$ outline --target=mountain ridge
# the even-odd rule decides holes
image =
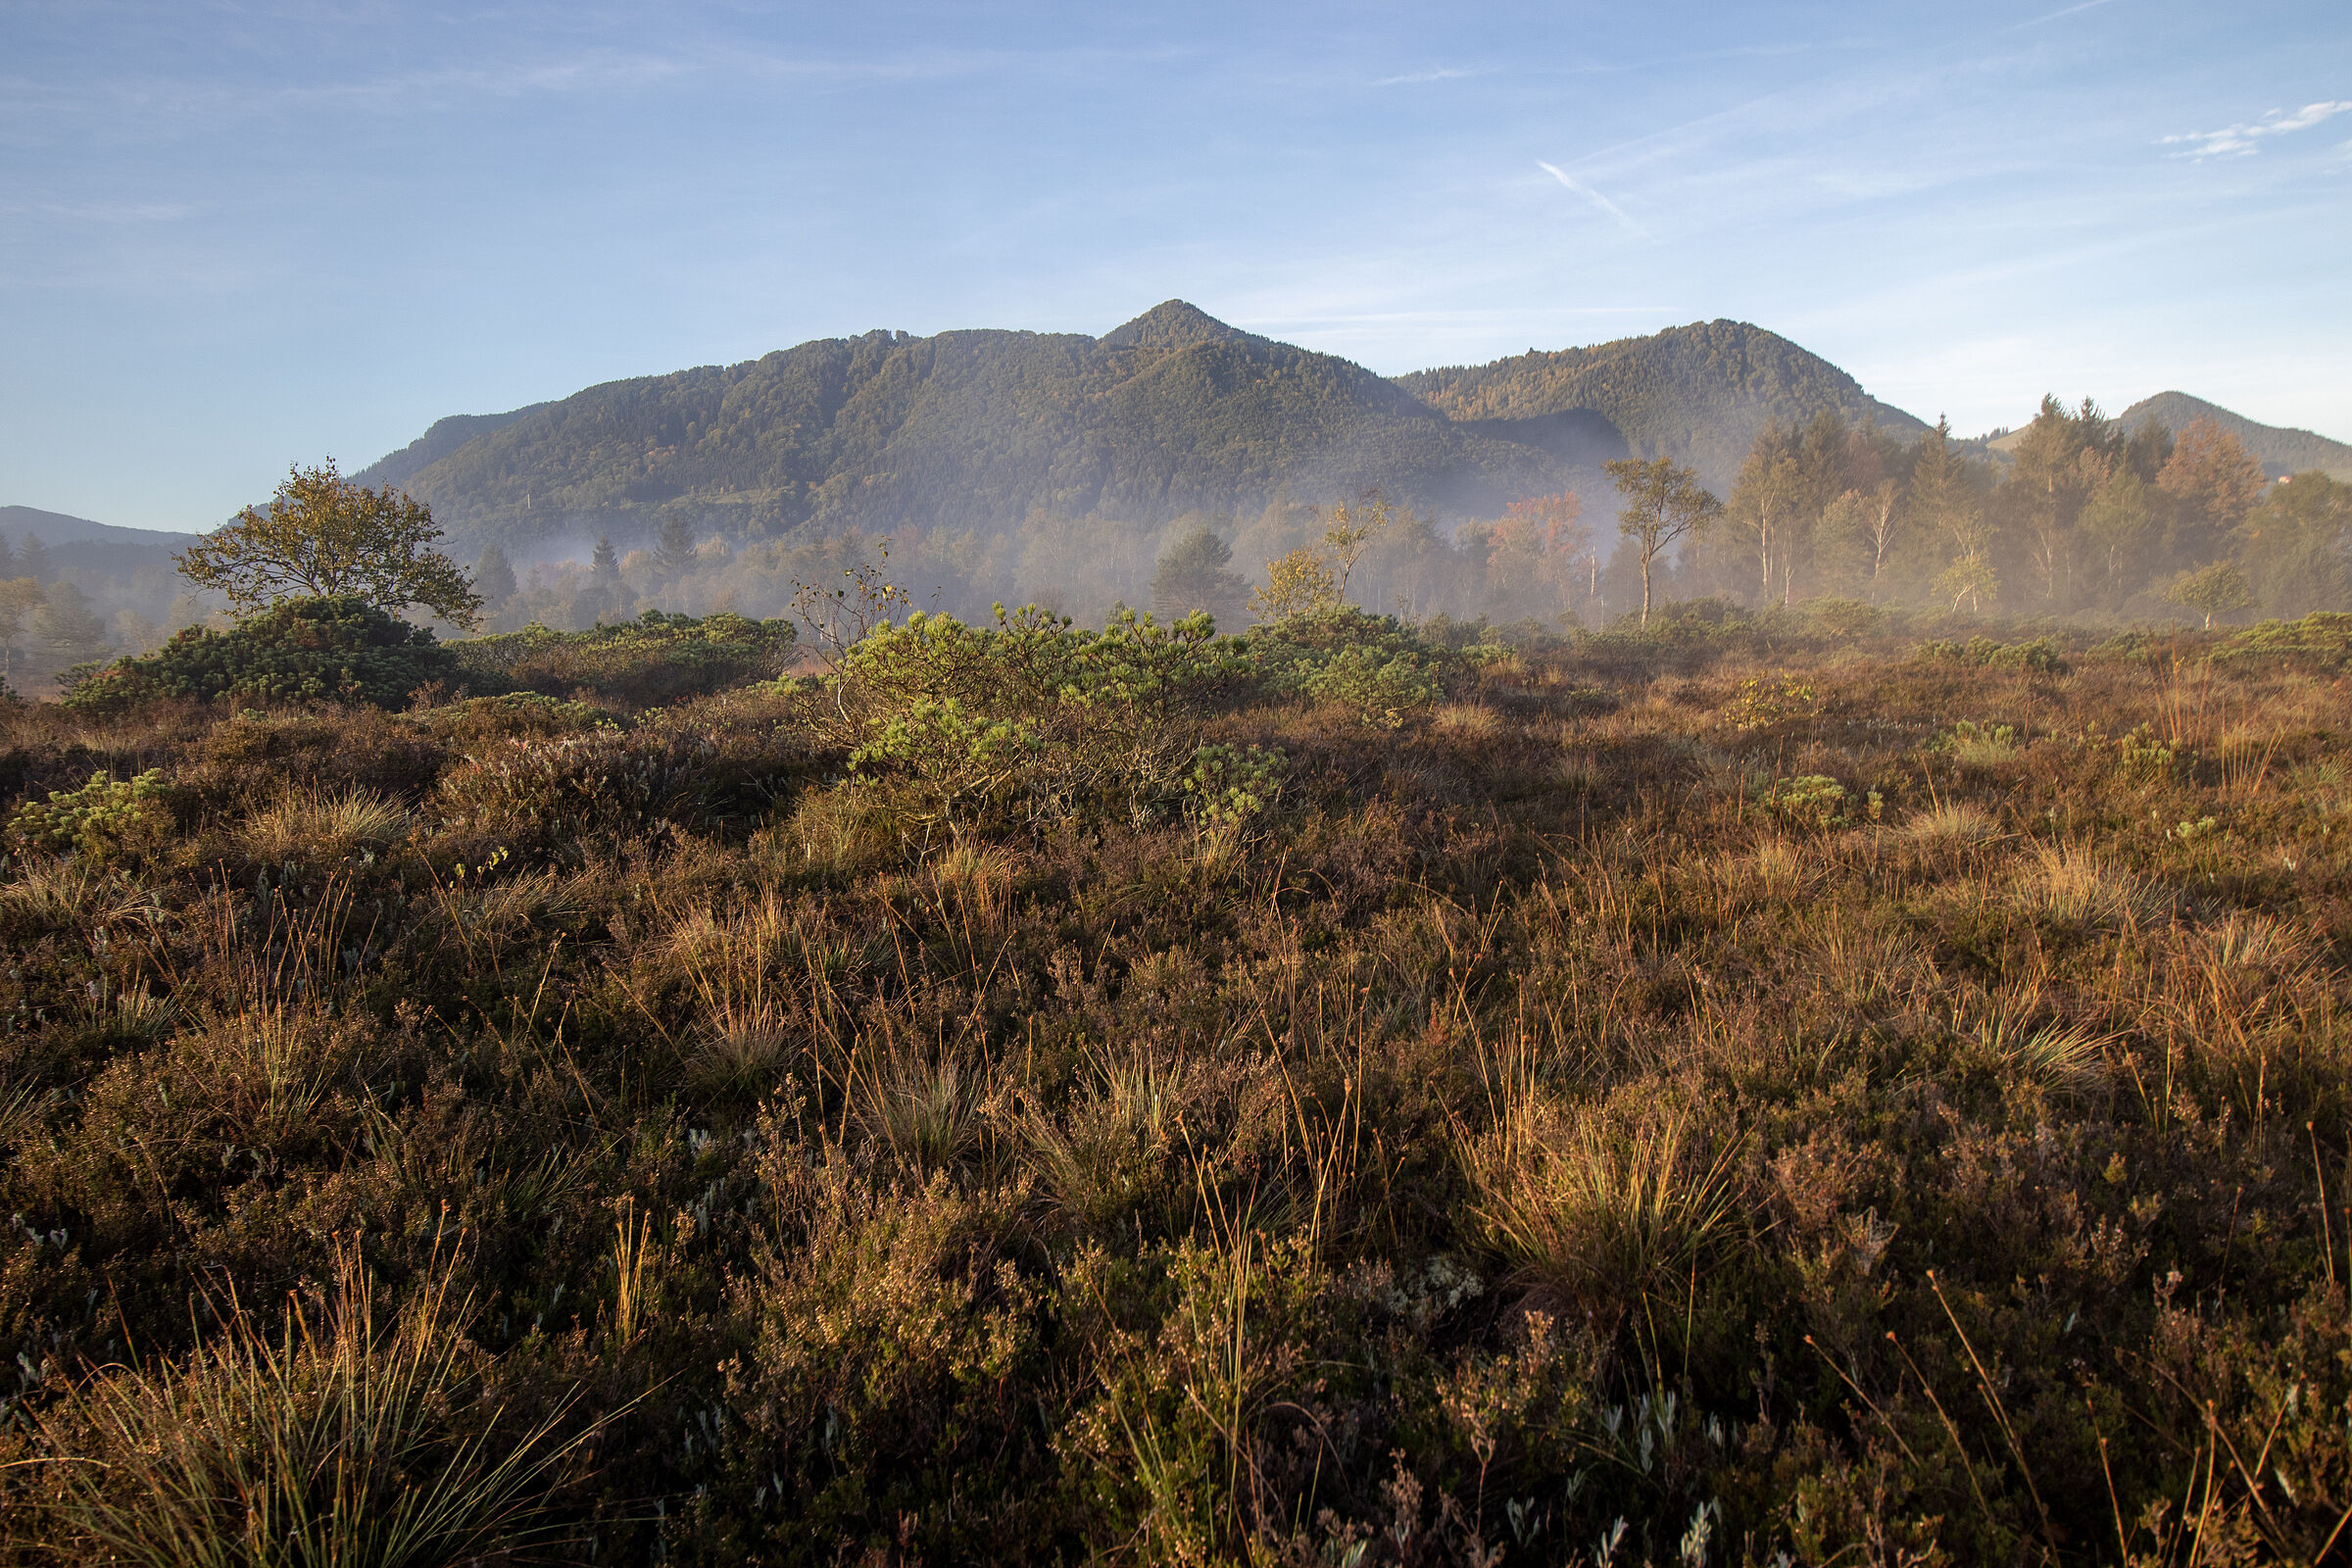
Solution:
[[[16,543],[27,535],[38,536],[45,545],[93,544],[180,549],[200,538],[196,533],[127,527],[24,506],[0,506],[0,532]]]
[[[1925,420],[1869,396],[1849,373],[1790,341],[1748,323],[1721,318],[1588,347],[1528,353],[1477,366],[1441,367],[1397,377],[1397,382],[1454,419],[1498,432],[1554,420],[1552,439],[1605,445],[1612,430],[1625,449],[1610,456],[1670,457],[1691,464],[1716,488],[1726,487],[1764,422],[1798,423],[1829,408],[1856,422],[1874,421],[1905,440],[1927,432]]]
[[[2208,417],[2232,435],[2263,464],[2271,478],[2321,468],[2337,480],[2352,481],[2352,446],[2302,428],[2267,425],[2184,392],[2170,389],[2133,404],[2118,416],[2118,423],[2131,430],[2153,418],[2177,434],[2197,417]]]
[[[1718,318],[1594,345],[1382,376],[1355,363],[1235,328],[1183,300],[1168,300],[1098,337],[987,328],[917,335],[886,330],[808,342],[741,363],[618,379],[499,414],[449,416],[352,477],[417,493],[458,540],[650,536],[671,510],[687,507],[697,529],[758,538],[797,528],[1004,527],[1037,512],[1159,523],[1188,513],[1228,514],[1277,499],[1322,501],[1377,484],[1397,500],[1459,515],[1543,490],[1575,489],[1603,516],[1613,502],[1599,465],[1613,458],[1666,456],[1690,464],[1722,494],[1759,429],[1831,410],[1908,439],[1928,429],[1918,417],[1872,397],[1839,367],[1757,325]],[[2273,476],[2316,467],[2352,480],[2352,446],[2298,428],[2265,425],[2186,393],[2168,391],[2132,404],[2117,419],[2130,428],[2154,417],[2177,431],[2201,416],[2235,433]],[[125,528],[25,507],[1,507],[0,532],[146,553],[183,548],[196,534]]]
[[[402,483],[459,534],[516,540],[592,526],[621,537],[645,537],[665,509],[692,508],[699,526],[754,538],[801,528],[1004,528],[1038,511],[1159,523],[1188,513],[1228,514],[1278,499],[1328,500],[1376,484],[1397,501],[1464,516],[1523,496],[1569,488],[1605,499],[1600,461],[1637,452],[1692,462],[1721,488],[1765,421],[1798,421],[1828,407],[1910,431],[1925,424],[1867,396],[1845,371],[1760,327],[1724,320],[1541,358],[1601,367],[1600,376],[1526,375],[1527,359],[1388,378],[1352,362],[1237,329],[1183,300],[1169,300],[1098,337],[991,328],[815,340],[740,363],[613,381],[506,415],[452,416],[362,473],[370,483]]]

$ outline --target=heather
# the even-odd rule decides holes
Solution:
[[[367,707],[346,689],[168,689],[0,711],[0,1333],[7,1549],[26,1561],[1568,1563],[2317,1562],[2339,1550],[2352,1509],[2352,1146],[2342,1016],[2352,907],[2341,617],[2123,636],[1841,606],[1753,613],[1705,603],[1665,607],[1647,628],[1519,635],[1337,610],[1224,638],[1201,617],[1081,628],[1043,612],[837,626],[785,674],[781,632],[722,617],[446,646],[455,668]]]

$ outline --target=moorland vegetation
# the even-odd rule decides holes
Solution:
[[[0,710],[0,1515],[14,1559],[179,1563],[1129,1561],[1231,1564],[2322,1562],[2352,1522],[2352,769],[2344,750],[2352,615],[2110,634],[1854,597],[1797,601],[1822,558],[1774,500],[1770,594],[1664,605],[1637,631],[1383,615],[1349,604],[1407,518],[1375,500],[1316,518],[1247,636],[1220,636],[1186,585],[1240,591],[1213,535],[1164,572],[1167,616],[917,611],[897,560],[855,561],[800,588],[794,622],[673,616],[440,643],[359,595],[288,602]],[[2121,448],[2082,505],[2152,463],[2140,496],[2190,538],[2163,458]],[[1961,486],[1997,575],[2006,540],[2000,488]],[[1556,497],[1511,514],[1538,542],[1580,523]],[[1921,525],[1922,574],[1961,537]],[[1707,539],[1762,514],[1750,486]]]

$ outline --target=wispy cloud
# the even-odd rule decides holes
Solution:
[[[1602,193],[1549,163],[1538,160],[1538,166],[1570,191],[1584,198],[1603,212],[1632,234],[1646,241],[1652,239],[1650,233]]]
[[[1488,74],[1481,69],[1446,67],[1377,78],[1369,84],[1375,87],[1411,84],[1421,84],[1461,79]]]
[[[27,216],[103,225],[129,225],[177,221],[196,214],[199,208],[187,203],[96,202],[73,203],[49,202],[31,203],[0,201],[0,216]]]
[[[2181,147],[2174,156],[2200,161],[2211,158],[2251,156],[2258,150],[2262,139],[2315,126],[2340,114],[2352,113],[2352,100],[2315,102],[2295,111],[2273,110],[2255,122],[2230,125],[2220,130],[2167,135],[2157,144]]]

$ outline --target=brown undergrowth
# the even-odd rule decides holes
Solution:
[[[0,715],[0,790],[45,810],[0,878],[0,1350],[7,1551],[28,1560],[1472,1563],[2320,1562],[2352,1551],[2352,1041],[2346,1023],[2352,778],[2336,676],[2209,662],[2203,646],[1976,664],[1887,648],[1570,644],[1460,659],[1394,636],[1336,676],[1252,686],[1227,655],[1194,697],[1173,662],[1146,732],[1157,771],[1096,811],[1068,785],[1112,765],[1069,751],[1049,793],[1020,786],[1018,747],[1086,747],[1099,705],[1025,729],[944,705],[876,719],[891,694],[786,678],[647,711],[523,696],[378,713],[155,711],[103,724],[43,709]],[[970,746],[987,788],[938,782]]]

